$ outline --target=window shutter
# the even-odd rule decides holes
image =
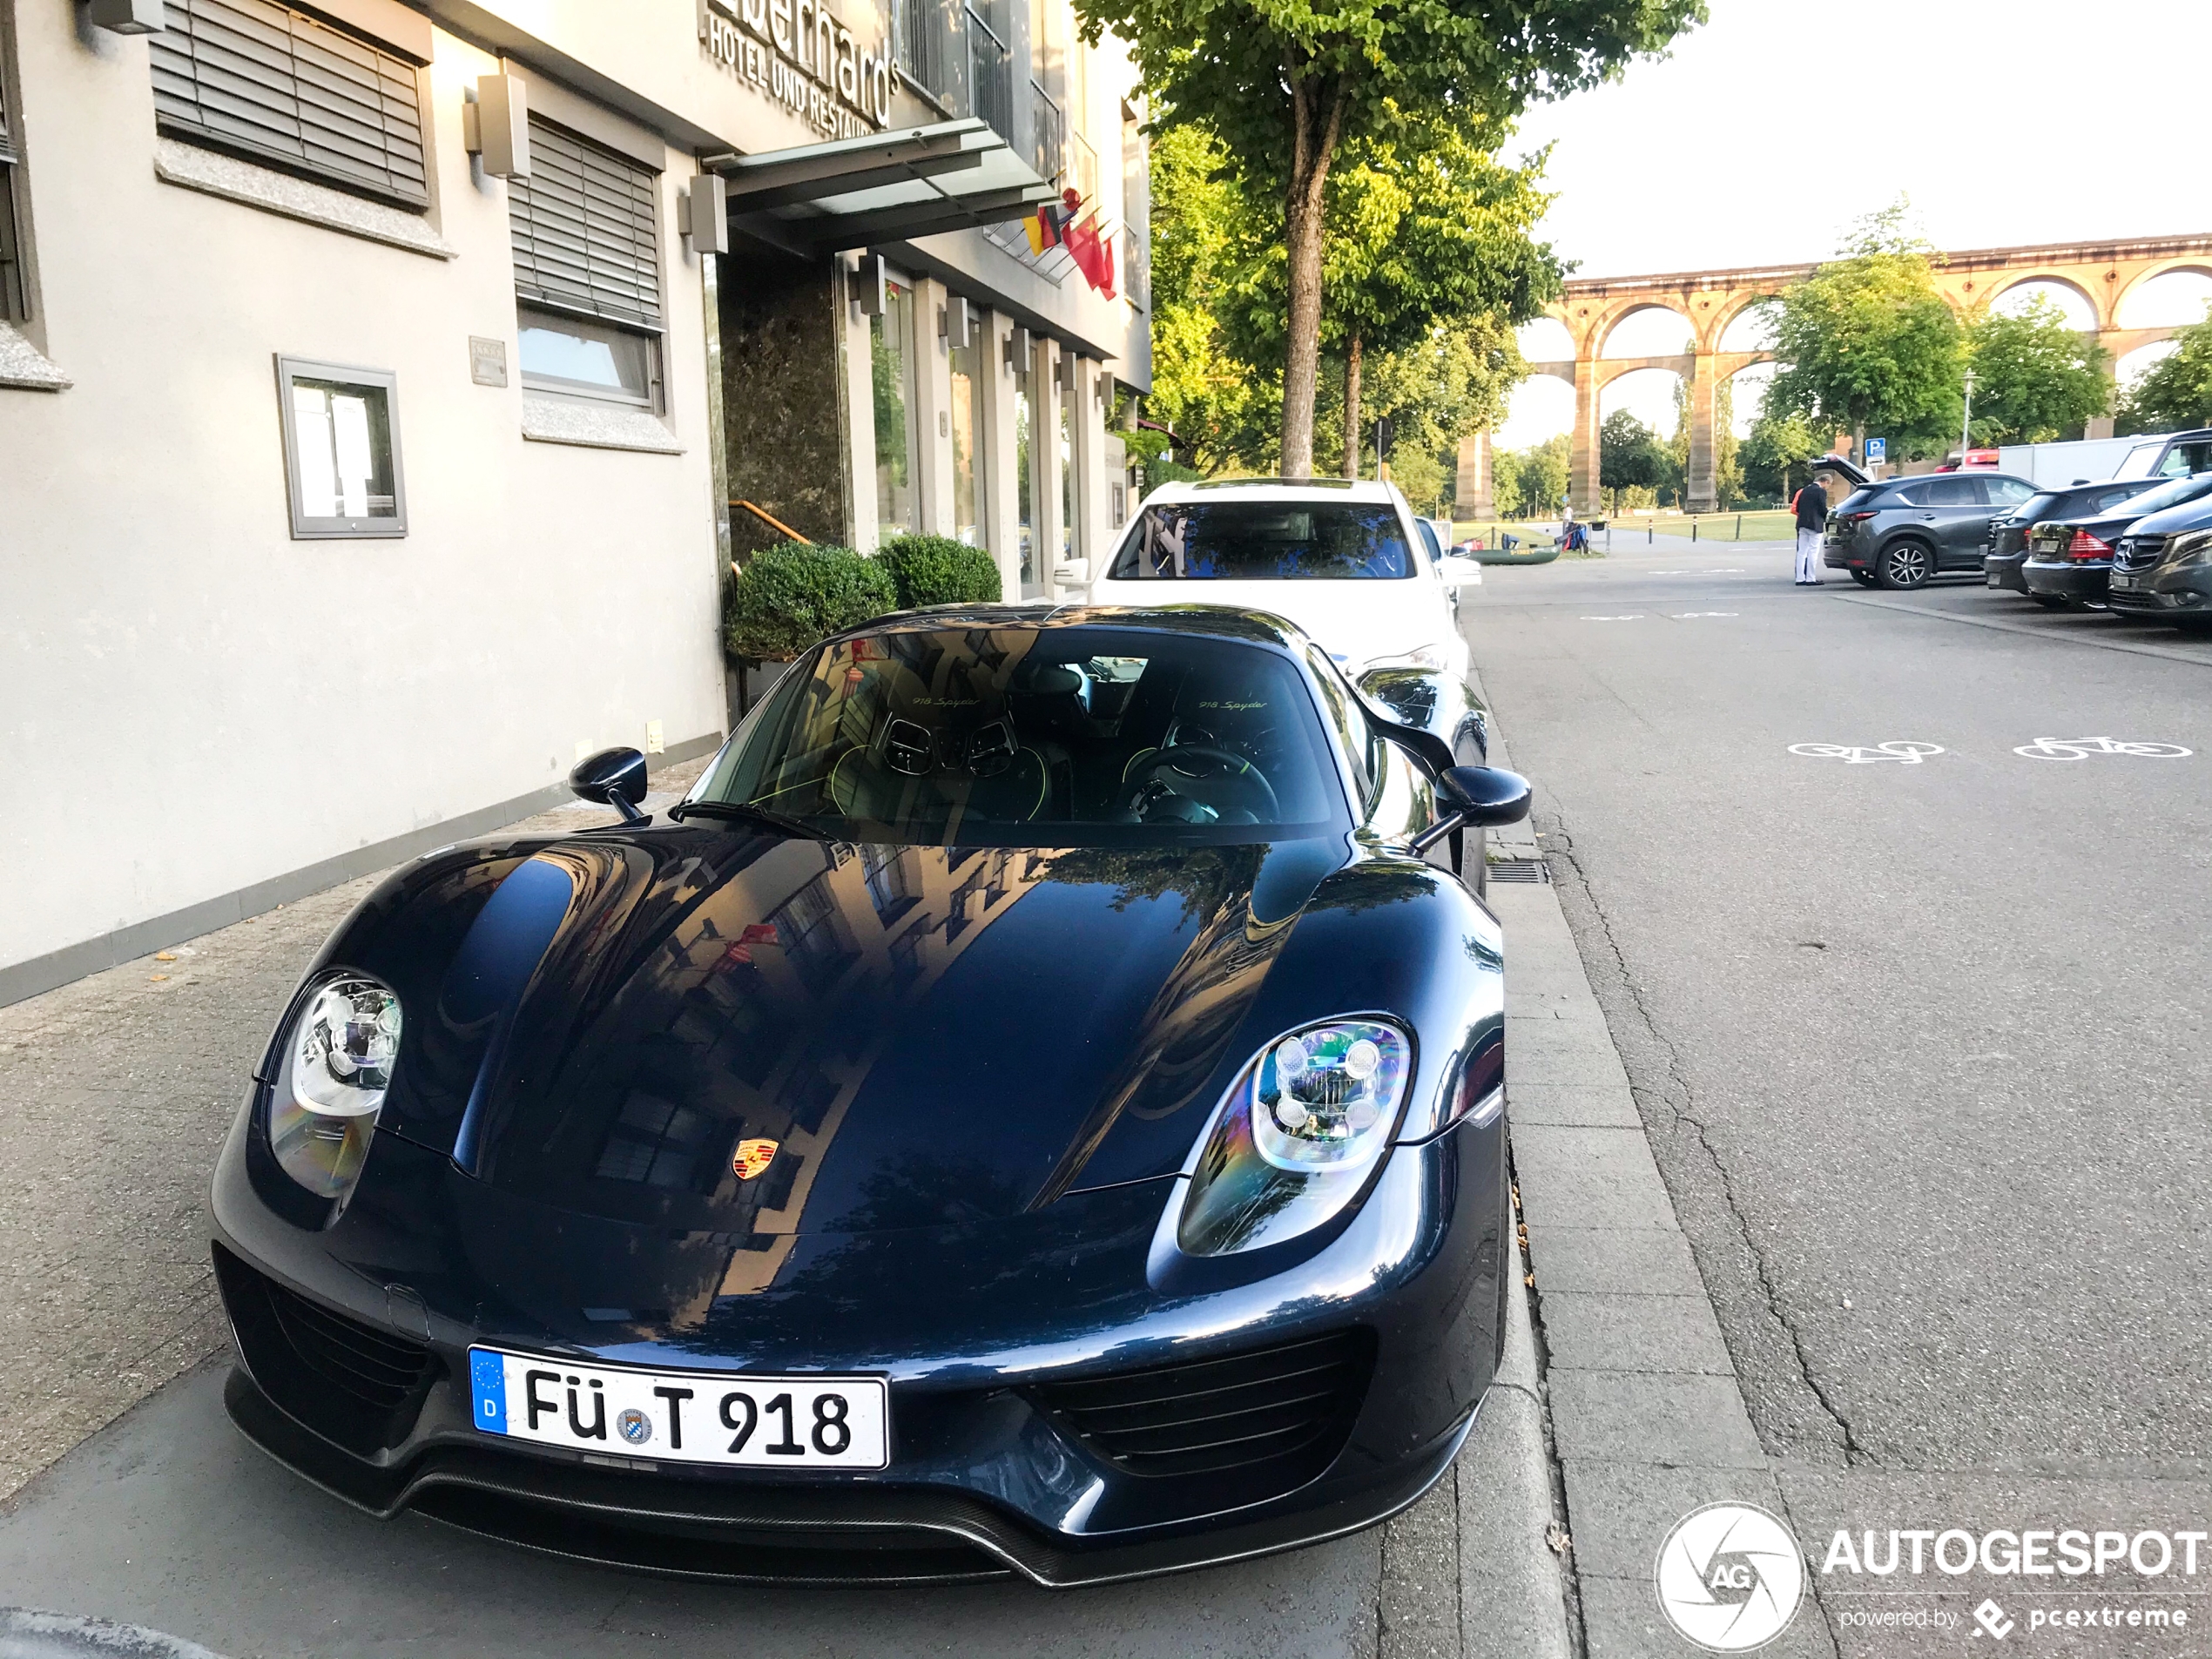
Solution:
[[[531,175],[508,180],[508,191],[517,297],[556,309],[658,330],[661,327],[654,173],[623,157],[534,117],[530,120]]]
[[[406,60],[270,0],[166,0],[167,30],[149,37],[158,127],[174,135],[241,152],[361,193],[417,207],[429,202],[416,68]]]

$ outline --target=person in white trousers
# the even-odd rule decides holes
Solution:
[[[1810,479],[1793,499],[1797,531],[1797,556],[1795,582],[1797,585],[1823,585],[1820,563],[1823,535],[1828,511],[1828,501],[1824,489],[1814,479]]]

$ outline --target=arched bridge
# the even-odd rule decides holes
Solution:
[[[1599,511],[1600,393],[1608,382],[1635,370],[1657,368],[1679,374],[1688,388],[1691,434],[1685,493],[1691,510],[1710,511],[1716,504],[1714,462],[1716,388],[1743,368],[1774,358],[1766,349],[1722,349],[1729,328],[1749,309],[1817,269],[1808,264],[1626,277],[1572,279],[1548,312],[1567,327],[1575,348],[1574,358],[1531,363],[1533,372],[1568,381],[1577,392],[1572,454],[1572,499],[1580,515]],[[2024,283],[2058,283],[2081,295],[2095,320],[2095,334],[2114,359],[2177,333],[2175,327],[2121,327],[2118,321],[2125,299],[2141,284],[2178,270],[2212,275],[2212,235],[1970,250],[1934,256],[1935,286],[1964,320],[1978,318],[2002,293]],[[1637,358],[1601,356],[1608,336],[1629,316],[1653,307],[1674,312],[1690,327],[1690,349],[1681,355]],[[1490,512],[1490,442],[1487,434],[1460,445],[1459,500],[1478,517]],[[2109,435],[2109,420],[2093,424],[2091,435]]]

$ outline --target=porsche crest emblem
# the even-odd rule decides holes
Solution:
[[[767,1138],[750,1138],[738,1142],[732,1157],[734,1173],[742,1180],[750,1180],[765,1172],[775,1158],[779,1150],[779,1142]]]

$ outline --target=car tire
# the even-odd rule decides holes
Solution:
[[[1849,573],[1851,579],[1859,585],[1871,588],[1876,585],[1876,577],[1872,572],[1858,569],[1850,569]]]
[[[1877,576],[1879,586],[1889,590],[1911,590],[1925,585],[1935,572],[1935,556],[1932,548],[1924,542],[1908,538],[1894,542],[1882,550],[1878,557]]]

